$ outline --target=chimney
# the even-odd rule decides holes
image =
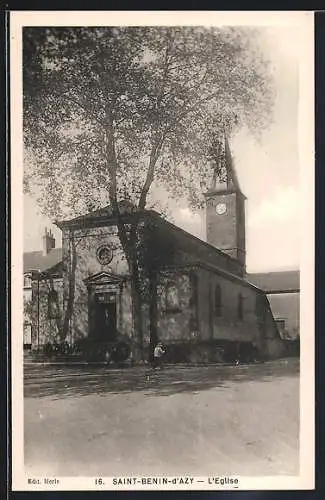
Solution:
[[[49,232],[46,227],[45,229],[45,233],[43,237],[43,254],[44,256],[49,254],[50,251],[54,248],[55,248],[55,239],[50,229]]]

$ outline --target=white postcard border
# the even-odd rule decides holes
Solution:
[[[313,53],[314,27],[312,12],[236,12],[196,11],[67,11],[12,11],[10,15],[10,59],[11,129],[11,300],[12,308],[11,314],[12,366],[11,376],[12,384],[12,490],[78,490],[175,489],[228,489],[261,490],[314,489],[314,383],[314,177],[314,57]],[[30,484],[24,472],[23,427],[23,337],[22,333],[23,317],[23,268],[22,264],[23,246],[23,207],[22,184],[23,162],[22,121],[22,26],[73,25],[124,25],[136,25],[221,25],[298,26],[305,41],[300,62],[299,141],[301,201],[301,356],[300,403],[300,474],[294,477],[286,476],[238,477],[238,486],[209,484],[207,478],[196,478],[196,486],[183,484],[153,485],[144,484],[128,485],[113,485],[113,478],[101,478],[104,484],[95,484],[95,478],[78,477],[58,478],[60,484]]]

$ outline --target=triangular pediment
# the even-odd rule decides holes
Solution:
[[[59,228],[66,227],[71,227],[76,226],[87,227],[93,224],[100,224],[101,220],[104,225],[111,223],[115,218],[111,205],[106,206],[98,209],[85,214],[79,216],[69,220],[57,221],[55,223]],[[124,216],[132,216],[136,212],[142,213],[147,211],[139,211],[135,205],[128,200],[122,200],[118,202],[119,215]]]
[[[91,285],[102,284],[117,284],[123,281],[124,277],[103,271],[99,272],[86,278],[84,281],[87,286]]]

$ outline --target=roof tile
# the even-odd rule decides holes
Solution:
[[[34,270],[38,270],[43,271],[47,269],[52,267],[57,264],[62,260],[62,248],[54,248],[45,256],[42,251],[25,252],[23,256],[23,265],[24,273]]]
[[[284,292],[287,291],[300,290],[300,274],[299,270],[292,270],[290,271],[278,271],[263,273],[251,273],[247,275],[247,279],[254,284],[263,290],[267,292],[271,292],[280,291]]]

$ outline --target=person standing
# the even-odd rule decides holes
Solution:
[[[160,368],[161,370],[162,360],[164,355],[166,351],[166,349],[162,343],[160,342],[158,342],[154,349],[153,356],[153,360],[152,365],[154,369],[156,368]]]

